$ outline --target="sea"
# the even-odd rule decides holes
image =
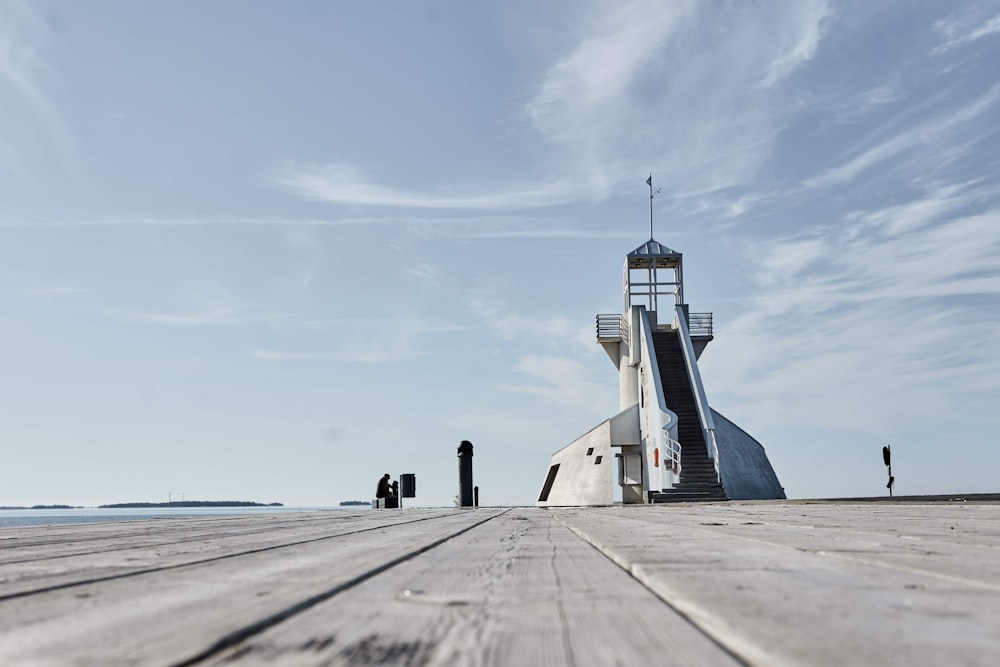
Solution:
[[[209,507],[187,508],[143,508],[125,509],[121,508],[17,509],[0,510],[0,528],[104,522],[113,522],[190,517],[198,517],[234,515],[287,514],[285,513],[327,510],[356,511],[368,511],[370,506],[356,506],[302,507]]]

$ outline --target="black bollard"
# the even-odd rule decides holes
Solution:
[[[478,508],[479,506],[479,487],[475,485],[474,490],[474,507]]]
[[[471,442],[463,440],[458,447],[459,469],[459,503],[461,507],[474,507],[473,474],[472,464],[473,450],[473,446]]]

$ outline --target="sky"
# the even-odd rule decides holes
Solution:
[[[0,505],[223,499],[321,506],[370,497],[381,474],[415,473],[418,504],[451,504],[457,491],[457,443],[471,440],[482,504],[532,504],[554,452],[618,411],[617,371],[594,338],[594,315],[621,310],[623,257],[649,238],[647,175],[661,191],[654,200],[655,238],[684,254],[685,295],[692,311],[714,313],[715,338],[699,361],[709,402],[762,443],[789,498],[885,495],[881,448],[891,443],[897,494],[1000,491],[1000,5],[993,1],[533,2],[398,1],[373,3],[237,0],[167,2],[0,0]]]

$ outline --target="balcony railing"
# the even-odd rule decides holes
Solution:
[[[713,313],[690,313],[688,316],[688,324],[689,332],[692,337],[713,337]]]
[[[629,335],[629,325],[627,319],[621,314],[598,314],[596,317],[596,334],[598,342],[609,342],[627,340]]]

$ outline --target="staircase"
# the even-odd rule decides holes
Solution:
[[[655,503],[705,501],[728,501],[723,485],[718,481],[713,460],[709,459],[691,385],[680,344],[677,331],[653,331],[652,337],[667,407],[678,416],[678,440],[681,445],[681,473],[679,483],[664,492],[651,492],[651,501]]]

